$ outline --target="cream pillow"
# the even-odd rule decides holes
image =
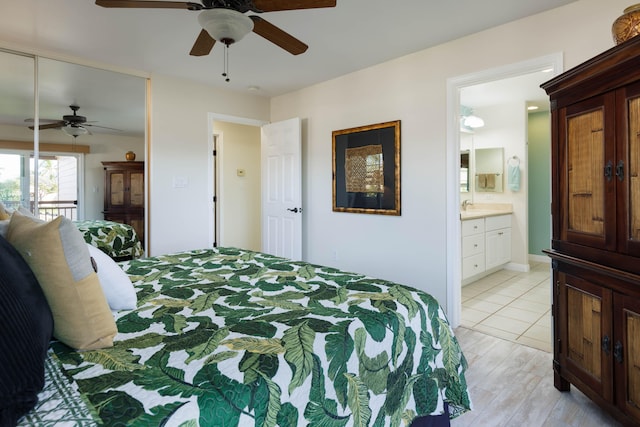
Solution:
[[[135,290],[131,281],[127,275],[113,259],[96,247],[86,243],[90,256],[94,259],[97,269],[97,273],[102,289],[110,307],[113,310],[128,310],[135,309],[137,305],[137,299]]]
[[[32,270],[42,288],[53,314],[54,322],[54,337],[73,348],[80,350],[88,350],[112,346],[117,330],[114,320],[97,275],[93,269],[86,244],[79,230],[69,219],[60,216],[49,223],[25,216],[16,211],[11,218],[7,233],[7,240],[18,250]]]
[[[10,219],[10,214],[3,203],[0,200],[0,220],[6,220]]]

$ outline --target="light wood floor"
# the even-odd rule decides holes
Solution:
[[[472,399],[474,410],[452,420],[451,425],[455,427],[467,426],[552,427],[568,426],[581,427],[607,427],[620,425],[574,387],[568,392],[560,392],[553,387],[552,357],[550,353],[491,336],[460,326],[455,332],[469,365],[466,376]]]

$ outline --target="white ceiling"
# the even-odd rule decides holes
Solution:
[[[251,33],[229,49],[229,70],[231,81],[226,83],[222,77],[224,48],[218,42],[209,56],[193,57],[188,54],[200,30],[197,20],[198,12],[172,9],[108,9],[97,6],[90,0],[22,0],[0,2],[0,46],[25,49],[32,52],[68,58],[76,58],[121,69],[151,74],[156,73],[176,76],[232,90],[245,91],[250,87],[259,87],[254,93],[269,97],[296,90],[523,17],[567,4],[576,0],[451,0],[445,1],[423,0],[338,0],[335,8],[262,13],[262,17],[310,45],[308,51],[298,56],[292,55],[255,34]],[[128,107],[126,99],[107,95],[112,89],[90,78],[91,96],[99,99],[88,99],[89,89],[79,83],[84,80],[76,75],[61,73],[56,84],[70,90],[60,92],[54,109],[41,108],[40,117],[53,118],[70,113],[68,106],[75,98],[82,107],[80,113],[105,126],[124,128],[118,121],[107,116],[108,112]],[[1,84],[12,81],[0,70],[0,88],[3,94],[10,93]],[[16,116],[27,118],[33,116],[33,110],[16,112]],[[104,111],[95,110],[91,115],[91,104],[97,109],[102,102]],[[0,109],[0,120],[7,114]],[[10,103],[16,107],[22,103],[15,101]],[[100,95],[101,86],[107,91]]]
[[[460,103],[474,109],[478,109],[500,105],[511,104],[515,102],[521,102],[523,106],[534,106],[538,107],[538,111],[550,110],[549,97],[540,85],[554,77],[548,72],[538,71],[517,76],[479,84],[463,88],[460,93]]]

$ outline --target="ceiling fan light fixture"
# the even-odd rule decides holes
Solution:
[[[64,133],[75,138],[76,137],[88,133],[88,130],[82,126],[78,125],[66,125],[68,126],[63,126],[61,129]]]
[[[241,13],[231,9],[217,8],[201,11],[198,17],[198,21],[202,28],[206,30],[212,38],[227,45],[237,42],[252,31],[254,25],[252,19]]]

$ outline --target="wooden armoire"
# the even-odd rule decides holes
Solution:
[[[144,209],[145,198],[144,171],[144,161],[127,161],[125,162],[103,162],[105,190],[104,199],[104,219],[130,225],[134,228],[139,239],[144,245],[145,218]]]
[[[640,36],[608,50],[542,85],[551,100],[552,138],[552,247],[546,253],[552,258],[553,288],[554,383],[557,390],[568,391],[571,383],[625,425],[640,425],[640,176]]]

